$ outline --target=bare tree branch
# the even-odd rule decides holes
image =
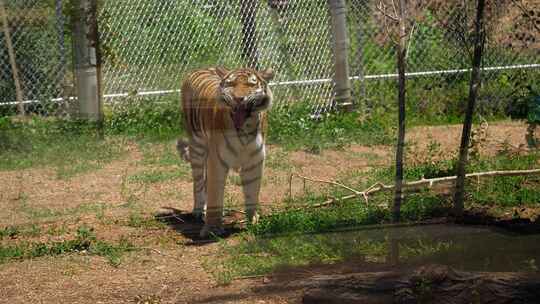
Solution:
[[[329,184],[341,187],[354,193],[355,194],[360,194],[360,192],[352,188],[337,182],[318,179],[314,179],[309,177],[303,176],[299,174],[295,173],[294,173],[290,175],[289,197],[292,197],[292,180],[294,176],[295,176],[305,181],[306,180],[314,182],[323,183]]]
[[[307,207],[317,208],[327,206],[336,203],[362,196],[367,204],[369,196],[378,192],[392,190],[396,187],[393,185],[388,185],[378,182],[362,191],[352,189],[351,187],[344,186],[354,192],[354,194],[344,196],[330,199],[321,203],[308,205],[301,207],[300,209]],[[466,174],[465,178],[475,178],[479,179],[483,177],[507,176],[517,176],[540,175],[540,169],[531,169],[529,170],[500,170],[483,172],[479,172]],[[402,186],[410,191],[425,188],[431,189],[436,184],[451,182],[455,182],[458,176],[448,176],[446,177],[442,177],[426,179],[422,177],[420,180],[409,182],[404,182]],[[330,184],[335,184],[342,187],[344,185],[330,181],[324,181],[312,178],[309,178],[310,181],[319,182]]]
[[[376,5],[377,10],[384,16],[389,19],[397,23],[400,20],[397,14],[391,15],[390,14],[386,12],[386,5],[381,1],[377,7]]]

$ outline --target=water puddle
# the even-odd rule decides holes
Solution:
[[[257,263],[268,269],[304,267],[311,265],[356,264],[369,264],[403,266],[411,265],[438,264],[446,265],[459,270],[470,271],[503,272],[531,272],[540,270],[540,235],[520,235],[482,226],[445,225],[429,225],[370,229],[309,235],[301,235],[272,238],[254,241],[244,247],[243,253],[255,256],[265,256],[265,259],[257,259]]]

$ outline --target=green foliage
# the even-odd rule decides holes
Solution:
[[[150,229],[153,228],[161,228],[165,227],[165,224],[157,220],[153,217],[149,218],[145,217],[138,213],[131,213],[129,216],[127,223],[127,226],[131,227],[140,228]]]
[[[144,171],[138,174],[132,175],[128,177],[128,181],[133,182],[148,184],[157,183],[166,181],[180,178],[187,175],[187,172],[178,170],[170,171],[150,170],[152,171]]]
[[[5,117],[0,119],[0,159],[0,170],[9,170],[48,166],[55,168],[59,178],[68,178],[81,173],[100,168],[106,163],[120,156],[123,152],[122,138],[109,138],[105,140],[100,139],[98,131],[95,124],[79,120],[67,120],[36,117],[33,116],[24,120],[17,120]]]
[[[154,100],[150,99],[136,98],[127,98],[116,103],[107,111],[106,118],[106,129],[109,134],[122,134],[132,136],[145,137],[151,137],[161,139],[168,139],[173,138],[182,133],[182,123],[179,102],[171,98],[162,103],[158,103]]]
[[[391,212],[389,208],[376,206],[391,205],[393,195],[392,191],[382,192],[370,196],[368,206],[362,198],[338,203],[322,208],[299,207],[324,202],[331,197],[340,197],[346,194],[340,189],[335,189],[326,194],[308,195],[294,199],[288,203],[291,208],[287,210],[274,212],[265,217],[261,218],[258,224],[248,229],[255,235],[279,234],[288,233],[315,233],[372,224],[379,224],[389,222],[391,218]],[[540,178],[531,176],[521,177],[494,177],[488,178],[479,186],[471,179],[467,190],[470,195],[467,199],[467,203],[487,204],[505,207],[540,204]],[[402,210],[402,218],[405,222],[410,221],[421,221],[435,217],[446,216],[452,206],[452,202],[448,196],[440,195],[428,189],[417,193],[411,193],[407,195]],[[540,154],[534,153],[527,155],[504,154],[494,157],[480,159],[471,163],[468,172],[476,172],[496,170],[520,170],[534,168],[540,159]],[[423,178],[433,178],[455,175],[456,160],[450,160],[405,167],[404,177],[406,181],[413,181]],[[365,189],[377,182],[392,184],[394,179],[395,168],[391,166],[371,171],[367,179],[352,185],[356,189]]]
[[[116,267],[120,265],[122,257],[125,253],[136,250],[136,247],[126,239],[122,238],[117,244],[112,244],[105,241],[98,241],[94,242],[90,248],[90,253],[101,256],[106,257],[110,264]]]
[[[478,184],[472,180],[468,184],[467,190],[470,194],[469,202],[474,203],[493,206],[507,207],[528,206],[537,206],[540,202],[540,177],[536,176],[516,176],[514,177],[494,177],[485,182]],[[508,152],[503,152],[502,154],[492,158],[480,160],[471,164],[469,171],[474,172],[497,170],[525,170],[538,167],[538,163],[540,159],[540,153],[533,153],[526,155],[513,154]]]
[[[527,117],[527,122],[533,124],[540,124],[540,95],[530,99],[529,105],[529,109]]]
[[[122,255],[127,252],[135,250],[135,246],[125,239],[121,239],[117,244],[112,244],[105,241],[98,240],[92,228],[84,225],[77,228],[75,239],[47,243],[43,242],[20,242],[13,245],[6,245],[0,244],[0,264],[14,260],[30,259],[45,256],[55,256],[80,252],[85,252],[90,254],[102,256],[108,259],[111,265],[116,266],[120,264]]]
[[[286,148],[293,149],[303,148],[309,151],[316,152],[320,152],[322,149],[343,147],[352,142],[357,142],[365,144],[378,144],[389,143],[391,138],[389,129],[386,124],[382,119],[378,120],[375,118],[362,121],[358,112],[348,113],[330,113],[319,119],[312,118],[310,105],[306,103],[297,103],[297,104],[289,106],[280,111],[276,111],[269,113],[269,122],[268,139],[269,143],[279,144]]]
[[[12,226],[8,226],[1,229],[0,230],[0,240],[4,238],[14,238],[21,233],[18,227]]]
[[[236,245],[231,246],[226,243],[222,243],[221,253],[218,260],[222,263],[217,265],[214,258],[214,264],[206,264],[205,268],[209,269],[217,280],[226,277],[229,282],[237,276],[248,275],[259,275],[266,274],[280,267],[303,266],[311,264],[338,262],[364,254],[380,258],[385,256],[387,247],[384,240],[373,240],[367,239],[360,234],[355,232],[343,234],[328,234],[290,235],[268,238],[255,238],[251,233],[244,233],[241,241]]]

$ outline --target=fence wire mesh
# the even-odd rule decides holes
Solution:
[[[435,114],[445,114],[447,109],[459,99],[463,102],[467,95],[472,58],[473,40],[472,32],[476,6],[474,1],[440,1],[410,0],[408,4],[407,11],[409,22],[408,27],[407,52],[408,96],[411,110]],[[525,0],[491,1],[486,10],[486,42],[483,63],[482,86],[478,103],[481,111],[494,112],[505,110],[512,113],[512,109],[501,109],[516,103],[516,99],[522,99],[528,93],[526,88],[540,81],[540,2]],[[395,82],[386,80],[397,79],[397,73],[395,45],[397,37],[391,38],[396,31],[397,24],[385,16],[381,7],[381,2],[393,14],[392,1],[349,0],[348,5],[348,20],[351,43],[350,54],[350,67],[354,79],[353,90],[357,99],[363,100],[368,109],[380,106],[385,107],[389,102],[388,97],[396,94],[387,92],[395,92]]]
[[[333,46],[329,10],[326,1],[274,0],[227,1],[219,0],[100,0],[98,16],[103,64],[103,91],[106,102],[114,102],[127,95],[155,96],[178,93],[182,77],[192,69],[210,65],[266,67],[272,67],[277,73],[272,84],[278,108],[297,102],[307,101],[317,113],[333,108]],[[471,25],[475,6],[467,1],[419,1],[410,1],[411,29],[407,55],[410,91],[414,110],[445,114],[445,102],[463,97],[467,92]],[[66,106],[57,107],[63,96],[73,95],[72,84],[72,51],[66,12],[67,1],[12,0],[6,3],[7,14],[25,99],[45,114],[65,113]],[[488,37],[484,62],[485,72],[480,107],[489,108],[506,107],[508,100],[521,98],[530,83],[539,82],[540,52],[540,4],[533,0],[496,1],[488,10]],[[369,109],[388,106],[394,96],[396,67],[394,45],[388,37],[388,24],[378,8],[379,0],[347,0],[347,19],[350,44],[349,59],[354,102]],[[16,97],[4,34],[0,38],[0,101],[1,105],[14,104]]]
[[[71,57],[70,36],[66,35],[67,27],[66,17],[64,15],[62,1],[18,0],[9,1],[3,1],[4,6],[0,13],[5,15],[0,21],[2,30],[0,34],[0,103],[7,106],[16,104],[16,95],[15,77],[20,84],[23,101],[30,111],[42,114],[57,115],[67,115],[67,106],[59,99],[73,87],[73,81],[71,69]],[[14,78],[14,69],[18,72]],[[12,113],[8,109],[6,113]],[[10,56],[14,57],[12,62]]]
[[[270,67],[277,71],[274,92],[281,105],[293,100],[308,100],[323,107],[332,96],[332,83],[318,84],[286,84],[291,81],[331,78],[333,63],[327,8],[324,1],[312,2],[307,5],[305,1],[132,1],[105,1],[100,13],[101,41],[104,46],[106,62],[104,72],[105,96],[112,97],[119,92],[142,92],[158,94],[178,89],[182,78],[187,71],[201,66],[222,65],[229,67],[250,66],[259,68]]]

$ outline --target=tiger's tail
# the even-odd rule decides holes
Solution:
[[[178,151],[181,158],[188,163],[192,161],[191,160],[189,149],[189,144],[186,140],[182,139],[178,139],[177,142],[176,146],[177,150]]]

